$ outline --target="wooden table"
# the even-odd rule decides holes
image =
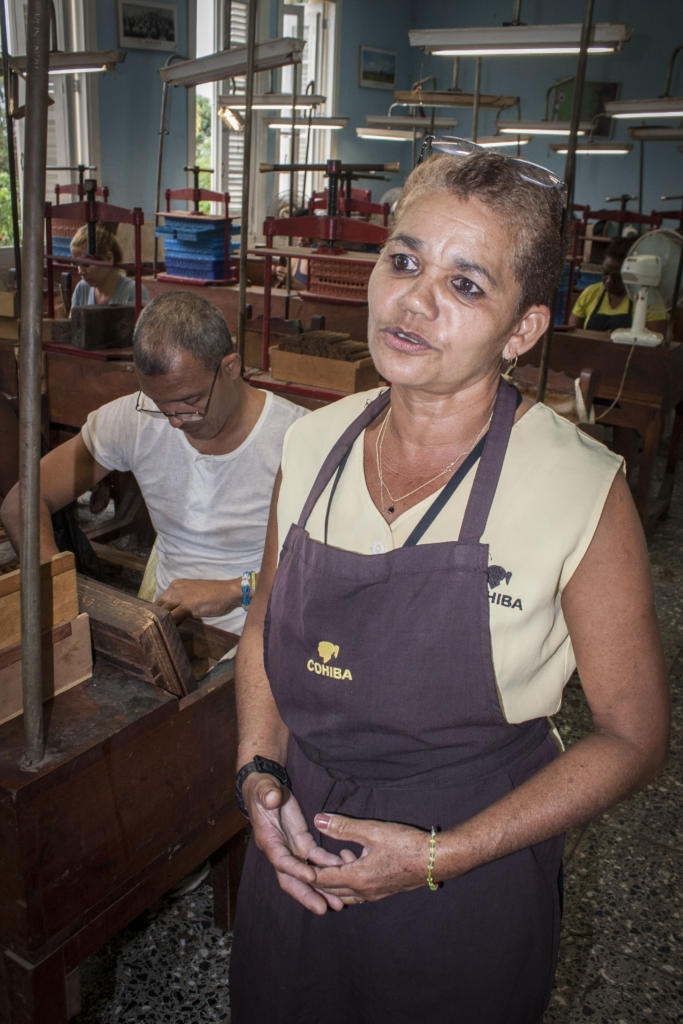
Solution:
[[[237,735],[232,681],[208,684],[181,700],[143,681],[128,678],[117,668],[100,661],[93,679],[52,699],[47,716],[47,758],[37,771],[22,771],[23,723],[21,716],[0,727],[0,1020],[9,1024],[63,1024],[79,1008],[78,965],[207,858],[212,857],[216,923],[227,929],[230,920],[229,863],[240,859],[244,822],[231,791]]]
[[[575,329],[553,332],[550,360],[550,367],[576,378],[584,368],[592,368],[599,373],[595,397],[603,403],[595,407],[596,417],[601,424],[634,429],[643,440],[635,498],[637,507],[646,528],[665,513],[670,500],[683,426],[683,344],[675,342],[668,346],[649,347],[635,346],[629,360],[630,346],[613,343],[605,333]],[[654,464],[661,435],[664,416],[673,408],[676,412],[676,419],[667,457],[665,478],[657,500],[653,501],[651,491]],[[540,360],[540,345],[520,359],[520,363],[538,365]],[[608,408],[617,399],[614,408]]]

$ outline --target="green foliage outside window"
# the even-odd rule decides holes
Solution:
[[[195,162],[197,166],[209,168],[211,159],[211,106],[207,97],[198,94],[196,105],[196,127],[195,150]],[[198,188],[212,189],[211,175],[208,170],[199,174]],[[202,213],[210,213],[210,203],[204,201],[198,205]]]
[[[5,113],[4,90],[0,81],[0,246],[8,246],[13,244],[13,233],[9,168]]]

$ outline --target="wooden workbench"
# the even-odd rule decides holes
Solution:
[[[683,344],[674,341],[670,346],[647,347],[635,346],[624,378],[624,374],[631,346],[614,344],[605,333],[577,329],[565,330],[560,329],[553,332],[549,366],[572,377],[578,376],[582,369],[591,368],[598,373],[596,398],[602,402],[595,407],[597,421],[606,425],[632,428],[643,439],[635,498],[640,515],[646,527],[666,512],[671,494],[683,419]],[[659,500],[655,502],[651,493],[653,470],[665,415],[672,409],[676,410],[676,421],[668,454],[665,478]],[[541,349],[537,346],[520,359],[520,364],[539,365]],[[618,401],[612,410],[605,412],[618,396]]]
[[[0,1019],[7,1024],[63,1024],[79,1007],[78,965],[207,858],[212,857],[216,921],[225,929],[229,923],[228,862],[239,858],[244,822],[232,793],[236,736],[234,693],[231,680],[209,684],[180,700],[142,681],[128,678],[117,668],[100,661],[92,680],[55,697],[50,703],[47,718],[47,757],[37,771],[22,770],[23,718],[17,718],[0,727]]]

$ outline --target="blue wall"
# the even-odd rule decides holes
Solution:
[[[162,93],[162,82],[157,69],[164,66],[170,51],[135,49],[125,49],[126,59],[114,72],[98,75],[100,128],[100,161],[99,180],[110,188],[110,202],[128,208],[141,205],[147,220],[154,215]],[[167,125],[169,132],[165,138],[162,180],[162,206],[164,189],[186,187],[187,176],[183,169],[187,161],[186,92],[184,87],[172,87],[168,89],[167,112]],[[97,0],[97,22],[98,46],[102,49],[117,49],[116,5],[110,0]],[[187,54],[187,27],[186,4],[183,0],[175,0],[178,13],[179,54]]]
[[[355,126],[364,124],[365,113],[386,113],[392,95],[384,90],[359,89],[357,83],[358,46],[362,44],[398,51],[398,88],[407,89],[421,75],[435,74],[439,90],[452,87],[453,60],[431,57],[407,45],[408,28],[424,28],[499,25],[512,16],[512,1],[479,0],[477,4],[455,3],[450,0],[381,0],[370,5],[366,0],[343,0],[342,21],[341,79],[338,105],[340,114],[350,115],[352,125],[340,134],[339,157],[346,161],[380,162],[401,159],[403,173],[410,168],[411,144],[356,139]],[[675,45],[683,40],[683,4],[662,0],[596,0],[593,20],[601,22],[624,22],[632,27],[632,36],[620,55],[589,57],[586,78],[591,81],[614,81],[620,83],[620,99],[655,97],[663,92],[668,62]],[[490,58],[482,62],[481,92],[520,96],[522,119],[536,120],[544,117],[546,91],[556,80],[574,75],[576,58],[568,57],[540,58]],[[577,157],[575,201],[601,207],[607,195],[639,192],[639,143],[635,143],[632,153],[623,157]],[[683,189],[683,156],[674,143],[645,143],[644,164],[643,211],[648,212],[653,208],[674,208],[677,204],[660,202],[660,194],[680,194]],[[560,5],[550,0],[527,0],[522,6],[522,20],[538,24],[582,21],[583,0],[574,0]],[[522,149],[522,157],[546,165],[562,176],[565,158],[551,152],[548,138],[534,140]],[[461,59],[457,85],[466,92],[474,89],[474,59]],[[479,135],[495,134],[495,111],[479,110]],[[676,61],[670,94],[683,96],[683,51]],[[456,133],[471,136],[472,110],[454,110],[459,123]],[[613,141],[628,141],[628,122],[613,122]],[[510,109],[502,117],[517,118],[516,110]],[[445,117],[450,111],[440,108],[436,115]],[[401,184],[401,177],[397,175],[393,184]]]

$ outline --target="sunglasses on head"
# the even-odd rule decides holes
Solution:
[[[469,140],[456,137],[426,135],[424,139],[417,160],[418,165],[429,157],[433,152],[446,153],[453,156],[466,157],[479,153],[490,152],[487,148]],[[561,192],[566,192],[565,182],[548,169],[540,165],[514,157],[506,155],[501,155],[502,160],[514,166],[522,180],[544,188],[556,189]]]

